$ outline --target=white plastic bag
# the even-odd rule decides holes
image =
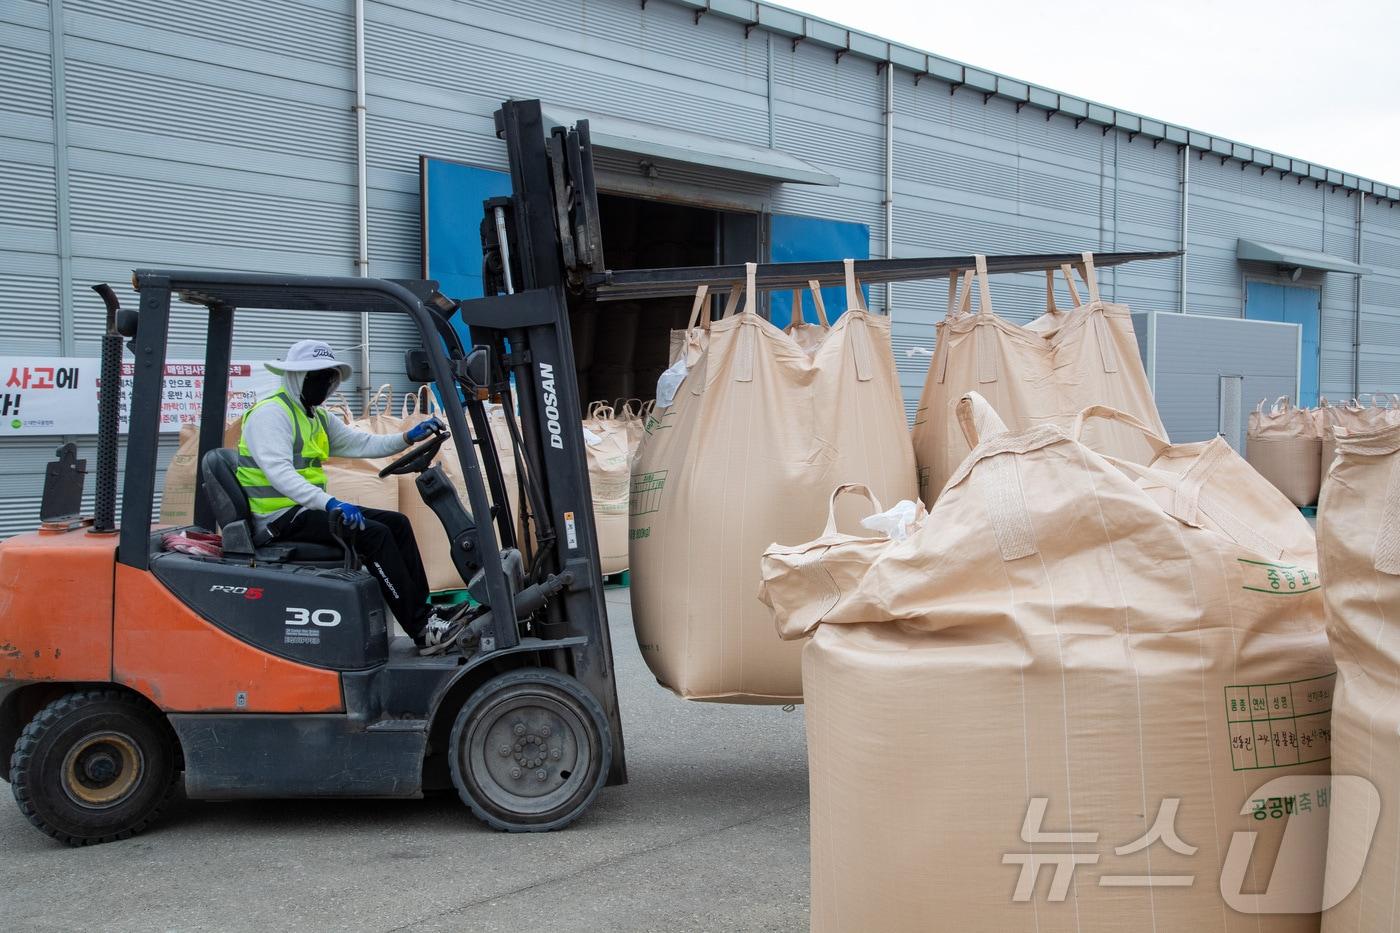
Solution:
[[[664,409],[671,406],[680,387],[683,383],[688,372],[688,367],[685,357],[683,355],[658,378],[656,397],[656,407]]]
[[[860,524],[867,529],[885,534],[890,539],[896,541],[904,539],[927,514],[921,502],[914,500],[905,499],[900,501],[890,509],[869,516],[861,520]]]

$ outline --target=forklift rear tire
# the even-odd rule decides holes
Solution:
[[[173,795],[177,777],[173,739],[169,727],[142,699],[120,691],[93,689],[69,693],[44,706],[25,727],[15,746],[10,763],[10,782],[18,805],[29,821],[44,833],[72,847],[129,838],[152,823]]]
[[[479,687],[458,712],[451,734],[450,763],[452,780],[460,796],[478,818],[495,829],[513,832],[540,832],[559,829],[574,821],[590,806],[604,784],[612,756],[612,741],[603,707],[580,682],[551,668],[525,668],[498,675]]]

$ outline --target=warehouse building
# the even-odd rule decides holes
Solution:
[[[1302,398],[1400,391],[1400,188],[1026,83],[753,0],[256,0],[232,5],[202,0],[10,0],[0,11],[0,352],[11,388],[20,362],[96,356],[103,318],[89,284],[110,281],[129,304],[131,268],[168,266],[391,277],[435,276],[461,298],[480,285],[470,262],[482,197],[509,190],[491,116],[504,98],[539,97],[555,122],[592,121],[609,265],[1093,250],[1185,250],[1185,257],[1105,271],[1103,293],[1136,309],[1300,323]],[[236,352],[248,360],[272,359],[296,337],[322,335],[357,366],[361,386],[401,381],[408,330],[391,321],[252,313],[240,316]],[[922,384],[935,324],[945,311],[942,282],[900,284],[873,297],[893,314],[896,353],[911,409]],[[44,466],[61,436],[7,431],[0,423],[0,536],[34,526]],[[997,283],[997,311],[1022,321],[1044,309],[1043,280],[1030,276]],[[178,328],[171,358],[200,356],[201,334]],[[610,346],[602,311],[595,346]]]

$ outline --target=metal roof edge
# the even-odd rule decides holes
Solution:
[[[1255,240],[1241,237],[1237,239],[1236,253],[1239,261],[1255,262],[1356,275],[1367,275],[1373,272],[1372,268],[1332,254],[1298,248],[1289,245]]]
[[[796,43],[806,42],[832,49],[838,61],[848,53],[882,64],[901,67],[920,77],[934,77],[955,87],[967,86],[984,95],[984,102],[994,96],[1015,102],[1018,108],[1031,105],[1050,114],[1061,113],[1076,120],[1076,126],[1084,122],[1128,133],[1131,139],[1139,136],[1180,146],[1188,145],[1203,155],[1259,166],[1262,174],[1271,171],[1336,188],[1355,190],[1379,199],[1400,201],[1400,187],[1357,176],[1165,121],[1091,101],[944,57],[763,0],[666,0],[671,4],[694,11],[697,23],[707,13],[744,24],[746,38],[754,29],[764,30]]]

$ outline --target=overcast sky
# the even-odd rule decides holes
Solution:
[[[1400,0],[1274,0],[1268,3],[1191,0],[975,0],[959,3],[906,0],[776,0],[783,5],[918,48],[1057,90],[1395,185],[1400,187]]]

